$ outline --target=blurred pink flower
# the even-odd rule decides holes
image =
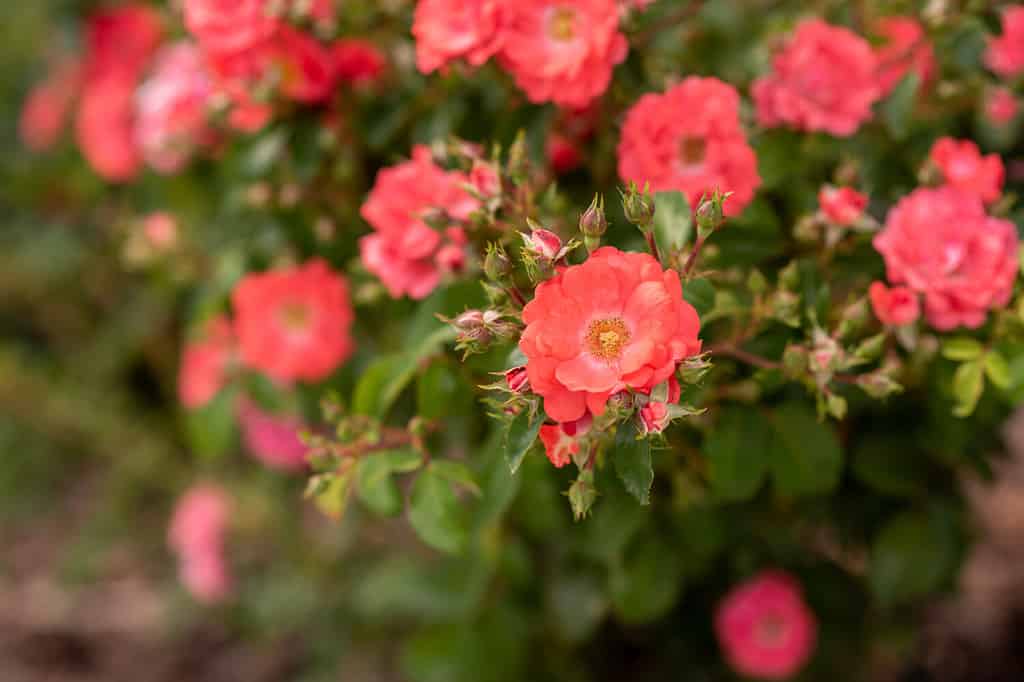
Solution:
[[[45,79],[31,90],[23,104],[19,124],[19,131],[22,142],[30,149],[37,152],[45,151],[53,147],[59,139],[68,120],[76,96],[80,87],[82,68],[76,59],[66,58],[52,67]]]
[[[239,401],[238,416],[244,442],[250,453],[270,468],[286,471],[299,471],[305,468],[307,449],[299,435],[306,426],[298,419],[291,416],[280,416],[264,411],[253,401],[244,397]]]
[[[1024,71],[1024,5],[1011,5],[1002,13],[1002,34],[996,37],[990,38],[985,56],[985,62],[992,71],[1005,78],[1012,78]]]
[[[224,556],[224,538],[231,506],[228,494],[221,487],[211,484],[197,484],[183,494],[176,505],[168,530],[168,544],[178,557],[181,581],[197,600],[209,603],[223,600],[230,593],[231,583]]]
[[[819,192],[818,199],[820,210],[827,220],[836,225],[845,227],[856,223],[863,215],[869,199],[863,194],[849,187],[836,187],[829,185],[824,185]]]
[[[991,123],[1000,126],[1008,124],[1017,116],[1019,105],[1013,93],[1008,88],[1000,87],[989,90],[984,103],[984,111],[986,116]]]
[[[464,59],[474,67],[484,63],[500,49],[502,36],[500,30],[506,0],[418,0],[415,12],[412,33],[416,42],[416,57],[418,70],[426,74],[442,68],[455,59]]]
[[[793,37],[773,59],[773,72],[754,81],[752,88],[759,124],[768,127],[786,125],[803,131],[823,131],[838,136],[849,136],[872,116],[872,106],[881,94],[876,75],[877,60],[868,42],[847,29],[816,19],[808,19],[799,24]]]
[[[200,337],[187,343],[182,357],[178,378],[178,395],[183,406],[188,409],[196,409],[208,404],[222,388],[226,378],[226,373],[235,351],[235,343],[230,321],[223,315],[217,315],[205,324]]]
[[[982,155],[974,141],[943,137],[934,144],[928,158],[940,171],[945,183],[965,193],[976,196],[986,203],[991,203],[998,199],[1002,192],[1005,170],[999,154]]]
[[[760,574],[733,589],[719,604],[715,618],[715,630],[724,654],[731,666],[742,675],[766,679],[784,679],[795,675],[805,664],[813,652],[817,637],[817,623],[815,617],[803,600],[799,586],[790,575],[778,571],[769,571]]]
[[[911,17],[893,16],[880,19],[875,26],[875,32],[885,39],[885,43],[875,51],[878,64],[877,77],[879,86],[883,95],[888,94],[911,70],[917,74],[922,85],[931,81],[937,72],[937,66],[933,48],[919,21]]]
[[[891,288],[879,281],[871,283],[869,290],[869,296],[872,308],[876,316],[883,324],[895,326],[910,324],[917,320],[920,315],[920,306],[917,295],[907,287],[897,286]]]

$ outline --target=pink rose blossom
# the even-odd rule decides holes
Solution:
[[[739,95],[733,87],[714,78],[689,77],[663,94],[645,94],[627,113],[618,150],[618,173],[624,181],[635,181],[640,187],[649,182],[652,191],[678,190],[686,194],[691,204],[696,205],[702,195],[718,190],[734,193],[724,207],[726,215],[737,215],[749,204],[761,182],[753,149],[749,145],[739,120]]]
[[[269,11],[270,0],[184,0],[184,17],[186,26],[206,51],[214,53],[232,53],[243,52],[270,38],[281,24]]]
[[[969,140],[956,140],[947,136],[938,140],[930,151],[929,159],[940,171],[946,184],[966,193],[975,195],[987,203],[993,202],[1001,196],[1005,171],[1001,158],[996,154],[982,156],[976,144]]]
[[[552,102],[564,107],[583,108],[606,91],[611,80],[613,67],[625,59],[628,49],[626,39],[619,31],[619,11],[615,0],[579,0],[569,3],[558,0],[517,0],[506,5],[508,14],[502,30],[503,46],[499,57],[503,67],[511,73],[530,101],[535,103]]]
[[[754,81],[752,91],[759,123],[767,127],[786,125],[805,131],[823,131],[838,136],[851,136],[872,114],[871,107],[881,94],[876,75],[877,60],[868,42],[848,29],[828,24],[816,18],[801,22],[789,43],[773,58],[773,72]]]
[[[805,664],[812,654],[817,641],[817,620],[803,600],[799,586],[793,578],[781,571],[764,572],[733,589],[719,604],[715,617],[715,631],[726,658],[732,667],[742,675],[766,679],[784,679],[795,675]]]
[[[186,491],[178,501],[168,529],[168,544],[178,556],[181,580],[190,593],[199,601],[210,603],[221,601],[229,595],[231,588],[231,581],[224,556],[224,540],[230,509],[230,501],[226,492],[218,486],[210,484],[198,484]]]
[[[917,295],[910,289],[902,286],[888,287],[882,282],[876,281],[869,286],[869,296],[873,310],[877,318],[884,324],[892,326],[898,326],[910,324],[916,321],[920,315],[920,306]]]
[[[287,98],[304,103],[319,103],[329,98],[333,91],[336,81],[335,57],[330,48],[326,47],[314,38],[302,32],[283,25],[279,30],[274,45],[275,61],[281,72],[280,92]]]
[[[285,471],[299,471],[305,468],[307,449],[299,434],[306,428],[299,419],[289,416],[280,416],[264,411],[250,399],[244,398],[239,401],[238,416],[244,442],[249,452],[270,468]]]
[[[990,38],[985,56],[985,62],[992,71],[1005,78],[1012,78],[1024,71],[1024,5],[1012,5],[1004,11],[1002,17],[1002,35]]]
[[[473,66],[480,66],[499,51],[502,38],[501,29],[505,0],[418,0],[412,30],[416,43],[417,68],[425,75],[443,67],[453,60],[464,59]]]
[[[878,48],[875,53],[878,61],[877,80],[883,95],[888,94],[911,71],[917,74],[921,85],[930,82],[938,71],[933,48],[927,39],[922,24],[912,17],[893,16],[880,19],[875,27],[876,33],[886,40],[885,44]]]
[[[479,202],[466,191],[465,186],[470,180],[464,173],[444,170],[435,164],[427,147],[416,146],[411,160],[381,170],[361,210],[362,217],[374,228],[374,232],[360,239],[360,250],[364,266],[379,278],[394,299],[407,295],[416,299],[423,299],[437,286],[444,271],[451,268],[452,250],[443,247],[454,246],[460,253],[466,242],[462,229],[454,226],[438,231],[423,221],[427,213],[439,208],[453,218],[464,220],[479,207]]]
[[[118,71],[108,75],[89,79],[84,87],[76,120],[76,140],[84,156],[95,172],[110,182],[126,182],[132,180],[142,168],[142,157],[135,138],[134,90],[136,84]]]
[[[567,136],[552,132],[547,139],[545,149],[549,164],[556,174],[563,175],[579,167],[583,160],[582,153],[577,143]]]
[[[1019,106],[1015,97],[1009,89],[1001,87],[991,90],[986,97],[984,105],[984,112],[989,121],[998,126],[1005,126],[1016,118]]]
[[[834,187],[826,184],[820,191],[818,197],[819,205],[822,213],[827,220],[835,225],[846,227],[854,224],[862,218],[869,199],[863,194],[849,187]]]
[[[923,296],[925,317],[934,328],[945,331],[961,326],[976,328],[983,324],[989,309],[1005,305],[1011,296],[1018,269],[1018,239],[1015,226],[1009,221],[988,216],[980,199],[950,187],[936,189],[918,188],[889,211],[884,230],[874,237],[874,245],[885,261],[888,279],[891,283],[900,284]]]
[[[211,145],[215,139],[213,131],[208,122],[210,98],[213,93],[213,84],[198,48],[194,44],[182,42],[166,48],[158,55],[152,74],[143,84],[136,95],[136,139],[148,163],[157,171],[170,174],[180,171],[188,161],[195,149]]]

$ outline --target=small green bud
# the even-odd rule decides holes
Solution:
[[[721,226],[724,221],[723,204],[731,193],[721,193],[716,190],[711,197],[702,198],[696,210],[696,218],[698,237],[704,239]]]
[[[599,238],[606,232],[608,225],[604,210],[604,202],[603,197],[599,194],[595,194],[593,201],[580,217],[579,226],[580,232],[587,238]]]
[[[508,281],[513,271],[513,265],[507,254],[501,246],[493,243],[488,244],[484,264],[484,271],[487,278],[496,283],[504,283]]]
[[[575,520],[579,521],[588,516],[597,496],[597,492],[594,482],[594,475],[591,469],[582,471],[567,493]]]
[[[873,372],[858,376],[856,382],[859,387],[872,398],[883,399],[893,394],[902,392],[903,387],[883,372]]]
[[[827,413],[839,420],[844,419],[847,413],[848,407],[846,399],[834,393],[828,393],[825,398]]]
[[[642,191],[637,187],[635,183],[631,182],[628,188],[622,195],[624,212],[627,220],[645,232],[651,229],[656,209],[654,200],[649,191],[649,185],[645,185]]]

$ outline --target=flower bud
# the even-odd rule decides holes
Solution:
[[[623,206],[626,219],[646,232],[651,229],[656,209],[654,199],[650,194],[648,185],[641,191],[635,184],[631,182],[628,189],[623,194]]]
[[[590,469],[582,471],[567,493],[575,520],[579,521],[589,515],[590,510],[597,498],[597,492],[594,482],[594,472]]]
[[[604,202],[603,197],[599,194],[595,194],[593,201],[580,217],[579,226],[580,232],[587,238],[599,238],[606,232],[608,225],[604,210]]]
[[[716,191],[710,198],[706,197],[702,198],[696,211],[696,220],[699,237],[705,238],[717,229],[724,222],[723,205],[724,201],[729,195]]]
[[[562,257],[563,242],[559,236],[551,231],[541,227],[534,221],[527,219],[532,231],[528,234],[522,233],[527,250],[535,257],[551,261],[555,261]]]
[[[527,150],[526,145],[525,133],[520,131],[509,150],[507,169],[510,175],[514,181],[518,183],[524,181],[528,175],[529,167]]]
[[[837,342],[826,334],[821,332],[815,334],[815,344],[809,355],[809,365],[811,370],[818,374],[827,374],[833,372],[837,367],[841,350]]]
[[[511,275],[513,270],[513,264],[502,247],[493,243],[488,245],[484,263],[484,271],[486,276],[493,282],[503,283],[507,281]]]
[[[893,394],[901,392],[903,388],[900,384],[883,372],[874,372],[858,376],[856,382],[859,387],[872,398],[883,399]]]
[[[873,360],[881,356],[886,340],[887,336],[884,332],[868,338],[861,342],[857,347],[854,352],[855,357],[860,360],[867,361]]]
[[[488,198],[497,196],[501,194],[501,181],[499,173],[492,164],[479,160],[474,160],[469,175],[469,180],[472,187],[482,198]]]
[[[478,310],[467,310],[456,317],[452,322],[453,326],[460,331],[469,331],[483,326],[484,322],[484,313]]]
[[[513,393],[521,394],[528,391],[530,387],[527,371],[525,366],[517,366],[505,371],[504,375],[508,389]]]
[[[667,403],[661,402],[650,402],[640,409],[639,415],[642,429],[644,434],[660,433],[667,427],[671,420]]]

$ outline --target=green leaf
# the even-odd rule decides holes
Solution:
[[[219,392],[209,403],[198,409],[188,411],[184,416],[186,433],[189,445],[193,452],[208,460],[218,459],[227,454],[236,443],[238,432],[236,413],[237,390],[226,389]]]
[[[608,611],[608,600],[604,593],[603,581],[598,578],[594,571],[583,571],[575,569],[545,581],[545,606],[552,629],[559,634],[562,639],[568,642],[582,642],[588,638],[600,624]]]
[[[524,457],[536,441],[541,426],[544,420],[539,414],[532,417],[528,408],[523,408],[508,425],[504,439],[505,459],[512,473],[516,473],[520,466]]]
[[[389,409],[415,375],[417,368],[430,356],[440,351],[443,346],[455,338],[455,329],[445,326],[434,331],[415,344],[411,350],[402,353],[389,355],[379,358],[366,369],[356,385],[353,400],[353,412],[357,414],[383,418]]]
[[[774,434],[770,465],[776,488],[781,495],[790,497],[825,494],[834,489],[838,483],[842,467],[842,451],[838,440],[831,427],[818,421],[812,412],[801,405],[793,403],[780,407],[771,417]]]
[[[952,386],[953,394],[959,404],[953,409],[953,414],[958,417],[966,417],[972,414],[984,390],[985,371],[984,362],[981,358],[961,364],[954,373]]]
[[[692,232],[692,215],[688,200],[683,192],[675,191],[665,191],[654,194],[656,209],[654,220],[654,229],[655,239],[660,252],[664,256],[680,249],[686,244]]]
[[[876,536],[871,553],[868,578],[872,590],[881,603],[888,606],[913,600],[927,595],[940,588],[955,568],[957,557],[957,534],[947,514],[908,512],[895,516]]]
[[[705,444],[704,452],[708,460],[708,474],[712,489],[718,498],[729,501],[740,501],[752,498],[760,487],[768,470],[772,436],[771,426],[760,411],[750,408],[725,408]]]
[[[316,506],[323,514],[336,521],[340,520],[346,510],[352,487],[355,471],[355,467],[350,466],[339,472],[319,475],[311,479],[307,488],[307,497],[312,497]]]
[[[945,340],[942,345],[942,355],[948,359],[959,361],[973,360],[981,356],[984,351],[984,348],[981,343],[974,339],[966,337],[958,337]]]
[[[402,510],[402,498],[397,485],[391,476],[396,473],[403,473],[415,470],[422,464],[422,455],[411,450],[395,450],[372,453],[360,459],[357,468],[357,491],[360,499],[371,511],[384,516],[395,516]]]
[[[1013,383],[1009,366],[1006,360],[1001,354],[996,351],[990,351],[985,358],[985,374],[992,383],[1000,389],[1005,390],[1009,389]]]
[[[408,511],[408,518],[411,526],[425,543],[443,552],[452,553],[460,551],[465,545],[467,538],[467,520],[449,481],[437,471],[433,464],[418,476],[412,487]]]
[[[650,443],[646,438],[637,438],[638,432],[633,422],[628,422],[619,426],[616,436],[614,451],[612,455],[616,472],[627,491],[643,505],[650,504],[650,492],[654,477]]]
[[[703,317],[713,309],[715,304],[715,291],[713,285],[706,278],[697,278],[686,283],[683,288],[683,296],[686,301],[693,305],[699,316]]]
[[[891,435],[869,437],[857,448],[852,457],[852,471],[855,477],[870,488],[885,495],[904,496],[912,496],[920,492],[927,484],[927,468],[911,439],[894,439]]]
[[[459,378],[446,362],[433,362],[417,380],[417,411],[418,415],[431,420],[438,419],[455,414],[463,414],[469,408],[473,391]]]
[[[481,492],[480,488],[472,472],[465,463],[459,461],[448,459],[443,460],[435,460],[430,464],[430,468],[439,475],[455,485],[461,486],[475,495],[480,496]]]
[[[619,618],[629,624],[640,624],[652,621],[666,614],[677,601],[684,583],[685,568],[680,554],[669,539],[649,531],[631,543],[621,562],[613,564],[609,574],[611,602]]]
[[[896,86],[890,94],[879,106],[881,117],[892,136],[898,140],[903,139],[908,134],[920,80],[916,72],[911,70]]]

